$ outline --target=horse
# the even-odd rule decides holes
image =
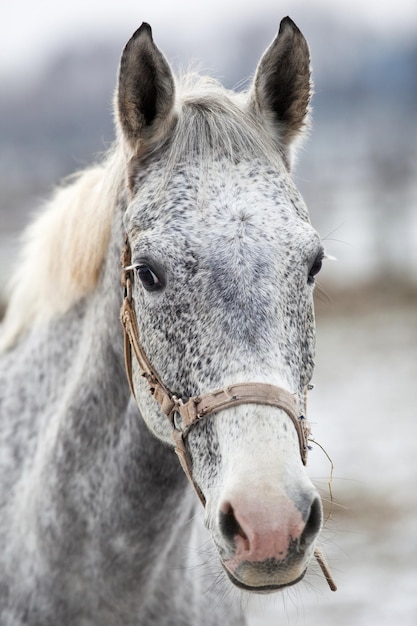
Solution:
[[[311,562],[322,527],[322,503],[305,469],[309,432],[305,411],[305,393],[313,373],[315,334],[312,289],[326,253],[291,176],[296,146],[308,127],[312,86],[309,48],[302,33],[290,18],[283,18],[276,37],[260,59],[249,89],[239,92],[226,90],[218,81],[190,72],[175,78],[166,58],[154,42],[150,26],[143,22],[122,51],[115,97],[115,141],[101,161],[64,182],[28,226],[12,280],[8,307],[1,328],[0,390],[1,494],[0,539],[0,623],[4,626],[218,625],[235,626],[245,624],[242,596],[247,592],[270,593],[300,582]]]

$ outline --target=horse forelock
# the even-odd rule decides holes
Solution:
[[[244,92],[235,92],[226,89],[215,79],[191,72],[180,77],[177,86],[177,108],[178,112],[177,121],[169,146],[169,160],[173,163],[180,161],[195,168],[196,160],[203,166],[220,153],[232,161],[255,158],[267,159],[280,169],[286,164],[284,155],[268,131],[248,107],[248,94]]]

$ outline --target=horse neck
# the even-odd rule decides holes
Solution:
[[[119,315],[122,298],[120,255],[124,238],[120,214],[115,218],[101,281],[95,293],[91,295],[85,311],[82,331],[80,335],[75,377],[66,394],[64,411],[61,417],[58,445],[65,455],[57,461],[66,481],[77,480],[76,473],[81,472],[92,487],[97,500],[97,523],[100,527],[107,516],[113,532],[117,532],[122,510],[125,525],[130,512],[132,526],[129,532],[150,521],[148,512],[153,509],[157,515],[161,513],[161,501],[164,505],[168,515],[180,506],[186,486],[186,481],[172,451],[164,446],[149,433],[130,394],[126,376],[123,351],[123,338]],[[77,467],[68,467],[66,457],[69,449]],[[146,518],[140,519],[139,502],[146,505]],[[86,502],[86,509],[83,513],[88,515],[91,524],[91,502]]]
[[[49,570],[49,576],[39,578],[39,594],[54,598],[54,589],[42,589],[46,585],[70,586],[75,579],[86,594],[85,603],[88,607],[89,589],[107,586],[106,572],[112,570],[110,594],[116,587],[139,598],[138,590],[156,577],[151,574],[161,567],[156,552],[163,557],[188,541],[189,528],[184,525],[194,505],[194,499],[171,449],[164,446],[149,433],[130,395],[124,367],[123,339],[119,316],[122,293],[120,278],[120,253],[123,245],[122,212],[121,206],[115,215],[108,249],[97,289],[55,322],[39,338],[33,333],[14,352],[17,372],[22,364],[29,380],[34,369],[43,369],[42,378],[52,376],[48,386],[32,388],[22,404],[25,425],[19,433],[30,432],[26,465],[14,468],[16,491],[23,507],[11,508],[7,525],[16,529],[23,543],[16,542],[17,555],[10,551],[13,562],[25,564],[24,553],[33,564],[33,572]],[[25,529],[37,529],[36,550],[25,544]],[[54,362],[44,363],[41,342],[54,343],[53,351],[48,347],[48,358],[52,353]],[[6,569],[13,573],[11,560]],[[45,397],[37,400],[42,389]],[[58,381],[56,392],[52,381]],[[71,622],[63,616],[62,623]]]

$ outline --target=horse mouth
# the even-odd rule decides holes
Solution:
[[[307,568],[302,572],[302,574],[293,580],[283,583],[278,583],[259,585],[246,584],[229,571],[227,567],[223,563],[223,567],[226,572],[229,579],[233,584],[233,585],[242,590],[247,591],[252,593],[263,594],[267,594],[276,592],[281,590],[287,587],[292,586],[296,584],[302,580],[306,574]]]

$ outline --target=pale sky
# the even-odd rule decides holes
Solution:
[[[263,12],[269,21],[271,13],[276,15],[276,22],[270,30],[274,33],[282,17],[289,15],[302,27],[304,6],[323,8],[330,13],[337,14],[350,25],[364,23],[376,32],[400,38],[417,32],[417,0],[182,0],[72,0],[64,3],[53,0],[0,0],[0,22],[1,26],[0,55],[0,78],[11,77],[16,72],[24,72],[40,66],[49,55],[53,55],[63,43],[90,38],[92,33],[99,39],[111,34],[119,36],[122,46],[142,21],[150,21],[159,43],[169,31],[170,38],[185,39],[190,50],[203,39],[215,46],[221,46],[226,54],[227,46],[224,35],[228,28],[233,29],[236,15],[250,23],[256,17],[257,22],[261,22]],[[216,27],[220,27],[223,35],[220,41],[216,39]]]

